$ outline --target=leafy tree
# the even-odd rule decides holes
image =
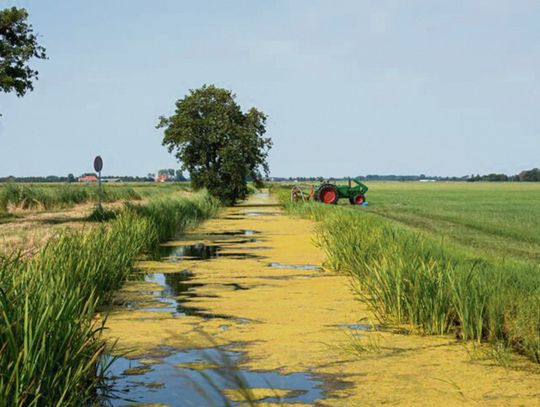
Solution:
[[[176,181],[182,181],[180,182],[186,181],[188,180],[184,177],[183,172],[181,169],[177,169],[179,170],[176,170],[176,175],[175,177]]]
[[[19,9],[15,7],[0,10],[0,90],[7,93],[14,91],[20,97],[24,96],[27,91],[33,90],[33,80],[38,78],[38,71],[32,69],[28,66],[28,62],[31,58],[46,59],[46,49],[38,44],[36,35],[33,32],[32,26],[27,23],[28,13],[24,8]]]
[[[529,182],[539,182],[540,180],[540,169],[536,168],[530,170],[521,172],[519,175],[520,181]]]
[[[267,161],[268,152],[272,145],[271,138],[264,138],[267,115],[253,107],[244,113],[236,102],[234,94],[229,90],[218,88],[213,85],[205,86],[192,91],[182,99],[177,101],[175,113],[170,117],[161,117],[157,127],[165,129],[162,144],[168,148],[169,152],[174,152],[183,169],[188,171],[194,188],[207,188],[210,193],[216,196],[224,203],[231,205],[248,194],[247,179],[262,180],[261,170],[268,176],[269,169]]]
[[[75,182],[76,180],[75,176],[71,173],[69,173],[67,177],[67,182],[70,183]]]

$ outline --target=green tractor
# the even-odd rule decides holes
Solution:
[[[291,191],[291,199],[293,202],[314,200],[320,202],[330,204],[337,204],[339,199],[344,198],[348,198],[350,204],[357,205],[361,205],[366,204],[365,194],[368,190],[368,187],[356,178],[352,180],[356,185],[352,186],[350,177],[348,180],[348,185],[339,185],[326,181],[323,182],[316,187],[313,184],[309,194],[304,193],[298,186],[294,186]]]

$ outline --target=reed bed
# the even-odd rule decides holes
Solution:
[[[317,231],[317,240],[327,255],[326,267],[350,274],[353,278],[358,296],[369,305],[379,320],[399,325],[406,324],[416,331],[425,334],[453,334],[464,340],[483,341],[513,349],[536,362],[540,362],[540,267],[535,262],[521,262],[486,256],[454,246],[443,240],[437,240],[426,234],[412,230],[376,215],[350,207],[330,206],[316,203],[290,204],[287,193],[281,192],[282,201],[291,213],[320,221]]]
[[[0,406],[40,406],[85,405],[99,402],[100,389],[105,384],[104,373],[107,367],[102,356],[106,347],[100,335],[104,325],[94,317],[100,308],[130,275],[135,261],[142,253],[150,253],[160,241],[170,238],[180,231],[216,214],[220,205],[205,193],[198,193],[189,198],[173,198],[151,201],[145,205],[129,205],[113,220],[89,231],[66,231],[51,241],[35,256],[25,260],[16,255],[0,259]]]
[[[29,184],[20,184],[11,183],[0,186],[0,211],[6,212],[11,207],[25,210],[28,209],[41,209],[48,210],[58,208],[63,208],[79,204],[98,201],[98,189],[96,185],[60,184],[40,186]],[[103,186],[103,202],[111,202],[123,200],[127,201],[138,200],[142,198],[141,194],[131,187],[123,186]]]

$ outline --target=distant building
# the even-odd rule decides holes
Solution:
[[[157,175],[155,178],[155,182],[167,182],[171,180],[171,177],[167,174],[160,174],[162,175]]]
[[[97,176],[93,175],[84,175],[78,178],[79,183],[80,182],[97,182],[98,180]]]

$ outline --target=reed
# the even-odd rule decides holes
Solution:
[[[98,190],[96,185],[61,184],[38,186],[30,184],[21,184],[10,183],[0,186],[0,210],[6,212],[8,208],[13,207],[25,210],[30,209],[43,209],[48,210],[58,208],[63,208],[79,204],[98,201]],[[103,202],[112,202],[122,200],[140,200],[142,195],[133,188],[125,186],[103,186]]]
[[[379,320],[396,324],[409,324],[413,330],[427,334],[453,334],[462,340],[486,341],[498,346],[502,344],[525,355],[534,361],[540,362],[540,268],[537,263],[526,261],[522,262],[487,256],[472,250],[466,250],[443,240],[437,240],[427,234],[410,229],[371,213],[342,206],[331,206],[313,203],[291,205],[285,192],[281,192],[281,200],[291,214],[308,217],[320,221],[317,230],[317,241],[327,255],[326,267],[350,274],[354,280],[358,296],[370,305]]]
[[[102,356],[106,348],[100,334],[104,325],[95,318],[101,304],[108,301],[112,292],[119,287],[129,276],[137,257],[142,253],[148,253],[162,240],[215,214],[219,209],[219,204],[205,193],[199,193],[190,198],[171,198],[152,201],[145,205],[130,205],[120,212],[114,220],[87,231],[66,231],[51,241],[34,257],[27,259],[14,255],[0,259],[0,406],[43,406],[82,405],[99,402],[100,388],[105,385],[104,374],[107,367]]]

